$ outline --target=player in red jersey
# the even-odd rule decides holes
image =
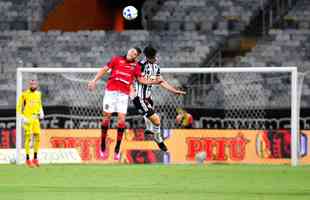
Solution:
[[[111,69],[111,73],[107,82],[105,92],[103,103],[103,117],[101,131],[101,155],[104,160],[109,156],[106,150],[106,139],[112,113],[118,113],[117,130],[117,142],[115,146],[115,150],[114,159],[119,161],[120,157],[120,147],[124,131],[126,127],[125,125],[125,121],[128,105],[128,101],[130,90],[134,80],[136,80],[144,84],[160,84],[162,79],[150,80],[146,80],[142,77],[141,72],[141,66],[138,64],[137,59],[141,52],[140,48],[134,47],[128,51],[126,56],[114,56],[105,66],[100,69],[93,80],[88,83],[88,87],[90,90],[94,90],[96,86],[97,81],[103,76]]]

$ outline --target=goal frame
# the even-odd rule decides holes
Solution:
[[[209,68],[205,67],[197,68],[176,68],[161,68],[161,71],[163,74],[168,73],[175,73],[179,74],[184,73],[227,73],[254,72],[261,73],[282,72],[286,72],[291,74],[291,135],[291,166],[298,166],[299,128],[299,112],[300,108],[298,94],[298,71],[296,66],[291,66],[289,67],[237,67]],[[16,103],[19,97],[22,93],[22,87],[23,73],[66,73],[70,72],[87,73],[97,73],[99,70],[99,68],[17,68],[16,81]],[[21,119],[20,115],[16,113],[16,164],[21,164],[22,131],[22,126]]]

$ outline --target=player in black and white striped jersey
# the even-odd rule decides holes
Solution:
[[[152,85],[146,85],[136,82],[134,86],[135,94],[133,102],[137,110],[143,115],[145,120],[146,128],[145,132],[154,134],[154,139],[157,144],[162,151],[167,151],[167,148],[164,142],[162,135],[160,131],[160,119],[159,115],[155,113],[153,105],[152,94]],[[185,92],[177,89],[172,86],[166,81],[161,77],[160,71],[160,67],[158,61],[156,57],[157,52],[156,49],[151,46],[147,46],[143,51],[145,58],[140,62],[141,66],[142,74],[146,80],[157,79],[161,79],[162,81],[160,85],[164,88],[173,93],[177,95],[182,95],[186,94]]]

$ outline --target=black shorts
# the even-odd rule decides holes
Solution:
[[[149,117],[152,116],[155,112],[153,107],[153,103],[152,99],[148,98],[143,99],[139,97],[135,97],[133,100],[133,102],[135,106],[135,107],[141,114],[147,116],[145,117]]]

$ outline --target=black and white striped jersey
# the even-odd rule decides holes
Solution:
[[[143,60],[139,62],[141,66],[141,73],[143,77],[147,80],[156,79],[157,76],[160,76],[160,67],[157,61],[154,64],[150,63],[145,60]],[[146,98],[150,98],[151,96],[152,89],[152,85],[146,85],[139,83],[136,80],[135,84],[135,88],[136,96],[137,96],[143,99]]]

